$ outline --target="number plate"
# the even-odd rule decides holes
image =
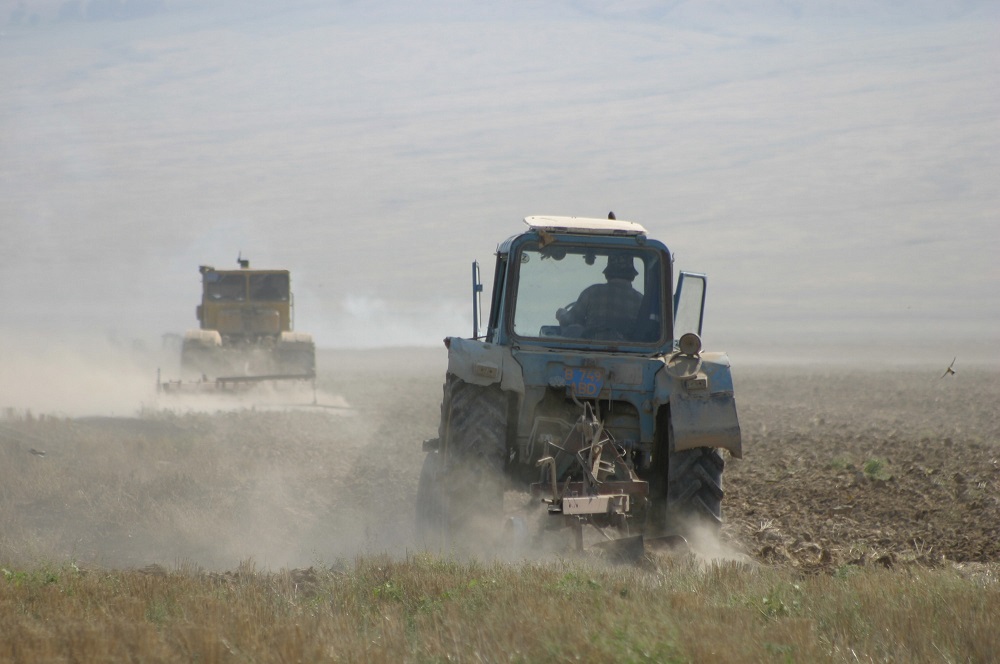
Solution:
[[[572,388],[574,394],[582,397],[593,398],[597,398],[603,386],[605,378],[605,373],[603,369],[597,368],[570,368],[568,367],[564,369],[564,375],[566,383]]]

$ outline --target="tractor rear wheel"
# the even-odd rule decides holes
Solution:
[[[704,529],[713,535],[718,533],[722,523],[721,505],[724,494],[722,487],[722,478],[725,462],[719,451],[713,448],[702,447],[669,453],[667,475],[667,516],[669,525],[687,535],[696,535],[699,528]]]
[[[276,361],[276,371],[280,374],[315,376],[315,344],[311,341],[280,341],[276,347],[274,353]]]
[[[504,479],[503,473],[507,447],[507,398],[498,385],[480,386],[468,383],[450,375],[445,383],[439,434],[440,450],[429,454],[425,462],[417,499],[417,517],[418,536],[425,541],[441,541],[447,546],[465,548],[464,543],[484,543],[501,530]]]
[[[189,379],[199,379],[204,376],[213,378],[221,374],[220,369],[223,365],[223,349],[218,346],[207,345],[199,341],[185,339],[182,346],[181,355],[181,368],[182,376]]]

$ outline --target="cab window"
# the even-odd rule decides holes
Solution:
[[[287,301],[289,297],[289,278],[287,274],[254,274],[250,276],[250,299],[257,301]]]
[[[513,331],[516,336],[533,338],[552,337],[577,340],[650,343],[657,342],[663,337],[662,264],[658,251],[638,248],[576,246],[557,243],[542,247],[534,243],[523,246],[516,259],[518,269],[517,292],[513,315]]]
[[[207,299],[211,301],[243,301],[246,297],[246,279],[244,274],[223,274],[211,272],[204,275],[205,294]]]

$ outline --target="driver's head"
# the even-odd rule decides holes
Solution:
[[[613,254],[608,257],[608,263],[603,272],[607,279],[625,279],[630,281],[634,279],[638,273],[634,266],[633,257],[627,254]]]

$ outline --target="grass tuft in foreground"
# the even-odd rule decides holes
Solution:
[[[610,662],[881,661],[989,661],[1000,648],[1000,586],[995,569],[860,568],[846,575],[798,576],[794,572],[730,563],[703,566],[690,558],[654,558],[641,567],[617,567],[574,561],[510,564],[458,561],[420,555],[401,560],[375,556],[324,568],[261,573],[250,560],[224,575],[158,567],[128,571],[81,570],[72,565],[0,572],[0,661],[370,661]]]

